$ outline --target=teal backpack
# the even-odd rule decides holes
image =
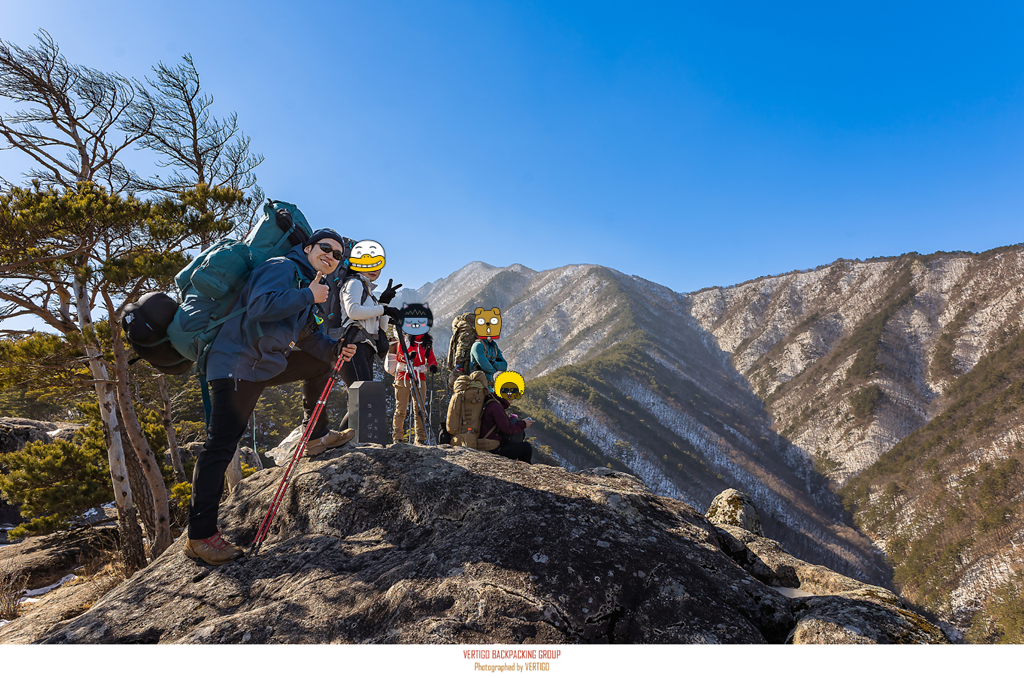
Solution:
[[[148,361],[158,370],[167,374],[181,374],[197,362],[200,375],[204,374],[207,352],[222,325],[228,320],[241,314],[245,309],[232,309],[242,289],[256,266],[271,258],[285,255],[295,245],[304,243],[313,234],[308,221],[294,204],[268,200],[263,209],[265,213],[242,241],[225,238],[208,247],[175,276],[175,281],[180,291],[181,301],[162,337],[158,323],[146,320],[159,314],[151,312],[147,315],[147,306],[162,304],[161,310],[165,310],[170,297],[162,293],[147,295],[137,304],[127,308],[122,322],[129,340],[139,357]]]

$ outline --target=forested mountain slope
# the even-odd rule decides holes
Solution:
[[[1019,574],[1024,563],[1024,523],[1021,516],[1022,484],[1020,442],[1024,435],[1019,409],[1024,402],[1021,361],[1024,353],[1020,316],[1024,306],[1024,247],[1013,246],[982,253],[912,254],[863,262],[841,260],[818,269],[759,279],[728,288],[712,288],[688,295],[692,316],[710,333],[763,400],[780,434],[814,458],[817,469],[835,481],[860,526],[888,553],[903,593],[979,638],[1024,640],[1024,611],[1021,607]]]

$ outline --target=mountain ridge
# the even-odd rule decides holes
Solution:
[[[501,343],[511,366],[529,378],[523,406],[538,418],[537,443],[572,468],[603,463],[632,473],[697,505],[707,500],[721,477],[736,485],[759,459],[782,477],[796,477],[822,521],[835,521],[834,533],[808,537],[793,514],[778,539],[807,559],[824,558],[833,567],[888,578],[886,559],[903,569],[906,559],[894,551],[891,536],[874,530],[869,505],[882,497],[891,478],[872,469],[894,448],[915,446],[915,435],[945,413],[955,383],[1020,335],[1024,298],[1024,245],[1011,245],[980,253],[958,252],[914,253],[863,260],[839,259],[831,264],[683,294],[644,279],[592,264],[536,272],[525,268],[508,274],[519,286],[504,307],[490,301],[505,269],[485,268],[489,286],[461,287],[463,305],[439,321],[434,333],[447,335],[455,311],[499,305],[508,321]],[[998,546],[988,537],[961,554],[966,561],[948,572],[940,599],[920,594],[902,574],[895,585],[915,603],[930,606],[961,633],[988,638],[1007,637],[989,610],[1011,615],[999,594],[1017,581],[1017,568],[1005,565],[1021,560],[1020,474],[1012,469],[967,461],[961,474],[978,474],[980,484],[1002,472],[1011,488],[999,496],[1008,506]],[[986,419],[988,430],[972,434],[977,443],[1018,435],[1006,414]],[[918,515],[918,502],[903,499],[907,518],[896,523],[933,526],[908,534],[925,536],[945,515]],[[622,351],[643,352],[647,357],[634,373],[604,363],[622,359]],[[766,514],[788,515],[783,500],[768,499]],[[652,375],[673,383],[671,395],[650,386]],[[848,514],[835,514],[835,492],[842,494]],[[928,462],[927,449],[913,451],[917,468]],[[912,495],[920,484],[912,474],[902,481]],[[643,428],[657,430],[657,441],[646,444]],[[967,524],[975,525],[985,517],[968,511]],[[756,473],[743,488],[757,494]],[[854,523],[875,543],[866,547]],[[678,478],[681,465],[694,475]],[[1002,504],[985,509],[995,516]],[[441,278],[428,292],[445,285]]]
[[[937,463],[952,478],[979,474],[979,481],[1007,472],[969,458],[993,439],[1015,435],[1015,415],[1008,411],[975,421],[952,416],[954,428],[974,429],[968,435],[944,436],[942,450],[952,446],[940,463],[918,434],[937,424],[956,400],[947,394],[981,367],[987,358],[1019,339],[1024,308],[1024,246],[1011,245],[980,253],[914,253],[865,261],[842,260],[818,268],[692,294],[694,314],[732,358],[771,413],[778,431],[813,458],[817,469],[833,480],[859,524],[896,566],[897,587],[916,603],[931,607],[961,632],[977,638],[1024,638],[1002,628],[1019,627],[1024,611],[1005,605],[1006,590],[1022,591],[1019,572],[1024,534],[1019,508],[1021,477],[1011,472],[1006,481],[1017,490],[986,509],[992,512],[1006,511],[1002,542],[980,538],[970,546],[938,536],[957,531],[940,527],[948,521],[977,525],[985,518],[973,510],[974,490],[950,487],[945,504],[931,505],[934,469],[924,469],[926,463]],[[911,460],[900,479],[885,469],[892,454]],[[933,569],[907,566],[931,557],[944,563],[940,577]],[[1015,384],[977,392],[979,397],[995,397]],[[874,505],[891,503],[881,520]],[[964,451],[949,437],[968,440]],[[893,539],[893,529],[903,530],[902,539]],[[928,544],[913,551],[915,539]],[[964,519],[952,507],[967,509]]]
[[[635,474],[663,494],[683,499],[704,510],[714,496],[731,484],[752,495],[763,508],[767,533],[786,544],[793,554],[870,581],[882,582],[888,578],[885,562],[857,532],[806,456],[793,450],[774,433],[761,405],[729,363],[728,357],[687,312],[687,297],[654,282],[596,265],[574,265],[541,272],[510,271],[519,286],[502,308],[503,326],[501,345],[510,366],[528,378],[526,398],[517,403],[540,423],[530,430],[541,450],[572,470],[606,465]],[[497,305],[491,292],[500,272],[475,266],[431,287],[426,296],[435,312],[435,343],[443,348],[447,346],[445,325],[461,311]],[[486,280],[477,291],[465,289],[464,279],[475,271],[485,270]],[[670,388],[657,389],[658,373],[672,374]],[[452,303],[451,286],[459,287],[461,306]],[[621,363],[632,351],[637,359],[628,370]],[[699,461],[703,454],[715,459],[713,468]],[[435,306],[432,294],[443,300]]]

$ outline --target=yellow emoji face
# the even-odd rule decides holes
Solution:
[[[498,339],[501,331],[501,320],[499,308],[493,308],[489,311],[485,311],[482,307],[475,310],[475,324],[477,336],[481,338]]]
[[[523,396],[525,391],[525,383],[523,377],[519,374],[513,371],[503,371],[496,377],[494,387],[496,393],[509,400],[517,400]]]
[[[352,249],[349,260],[349,265],[352,270],[356,272],[369,272],[381,270],[385,264],[385,254],[384,249],[378,242],[370,240],[364,240],[356,243]]]

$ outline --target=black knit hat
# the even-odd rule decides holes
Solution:
[[[330,239],[334,239],[339,245],[344,245],[346,239],[331,229],[320,229],[312,234],[306,241],[306,245],[312,245],[321,240]]]

